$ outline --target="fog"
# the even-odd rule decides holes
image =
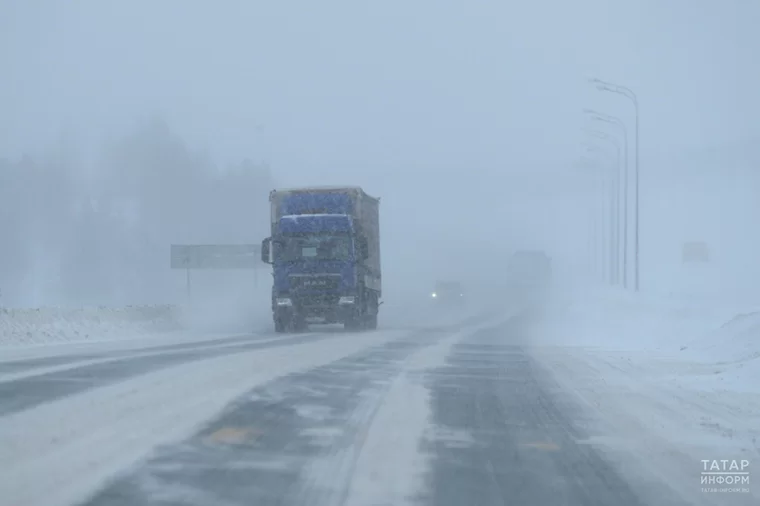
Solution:
[[[268,234],[268,193],[272,188],[314,185],[358,185],[380,199],[384,297],[390,303],[423,297],[437,278],[457,278],[480,288],[498,286],[505,262],[515,249],[544,249],[563,273],[591,272],[591,207],[596,198],[591,173],[578,163],[586,140],[613,154],[611,147],[585,134],[584,107],[622,118],[629,130],[631,175],[635,166],[633,106],[623,96],[599,91],[587,81],[593,76],[635,89],[640,107],[641,233],[641,291],[756,297],[760,248],[754,229],[760,210],[760,98],[756,91],[760,70],[760,3],[738,0],[471,2],[379,2],[134,1],[117,3],[100,1],[0,0],[0,129],[0,304],[19,306],[177,302],[185,299],[185,274],[168,269],[170,243],[257,243]],[[262,268],[248,297],[255,276],[251,272],[195,273],[194,294],[244,305],[254,299],[268,311],[269,273]],[[681,264],[681,243],[695,240],[709,243],[712,262],[697,267]],[[608,157],[596,157],[596,163],[612,168]]]

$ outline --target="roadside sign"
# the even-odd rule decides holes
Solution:
[[[260,257],[260,245],[244,244],[237,245],[171,245],[170,258],[170,265],[172,269],[254,269],[263,267]]]

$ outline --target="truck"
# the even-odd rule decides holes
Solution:
[[[346,330],[377,329],[382,292],[379,221],[379,198],[371,197],[359,187],[308,187],[270,191],[271,225],[270,236],[263,240],[261,246],[261,260],[272,265],[272,309],[275,331],[279,333],[304,331],[312,323],[333,324],[341,322]]]

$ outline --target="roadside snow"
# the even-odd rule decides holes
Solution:
[[[594,287],[569,291],[554,298],[546,313],[549,318],[542,325],[542,342],[573,346],[584,346],[633,350],[658,350],[662,352],[677,351],[684,345],[708,332],[718,330],[741,314],[750,314],[760,310],[760,306],[742,306],[732,303],[702,297],[664,296],[642,295],[615,289]]]
[[[760,467],[760,313],[757,308],[734,306],[705,298],[655,297],[605,290],[592,290],[576,294],[553,307],[530,336],[534,356],[551,372],[567,392],[574,394],[593,416],[588,431],[597,435],[584,443],[597,445],[629,473],[667,482],[691,504],[740,504],[760,498],[760,487],[749,485],[749,492],[730,493],[705,493],[700,482],[701,460],[747,460]]]
[[[34,308],[26,309],[0,308],[0,346],[29,345],[81,341],[121,339],[127,337],[178,330],[178,307],[170,305],[144,305],[146,306],[65,308],[55,307]]]
[[[0,384],[38,376],[99,364],[103,364],[111,362],[119,362],[125,360],[133,360],[137,358],[152,357],[176,353],[176,349],[160,350],[156,345],[132,350],[134,352],[127,354],[106,355],[96,358],[79,360],[75,358],[62,364],[47,366],[30,367],[19,372],[14,372],[6,374],[0,374]],[[213,351],[229,348],[240,347],[241,341],[225,342],[218,342],[214,339],[210,340],[192,342],[184,339],[183,344],[193,344],[192,351],[202,350]],[[282,338],[256,339],[257,344],[281,341]],[[299,336],[306,336],[310,334],[299,334]],[[48,354],[47,356],[61,356]],[[111,348],[110,352],[116,351]]]
[[[178,330],[158,333],[139,334],[131,333],[119,334],[119,338],[105,339],[93,339],[85,341],[70,341],[44,342],[34,344],[14,345],[1,346],[0,362],[15,361],[51,357],[61,357],[87,355],[101,355],[129,351],[138,352],[152,348],[178,344],[211,344],[218,340],[257,335],[262,336],[251,332],[238,334],[222,333],[211,333],[188,330]]]
[[[159,340],[181,342],[186,340],[207,339],[213,334],[221,337],[233,334],[270,331],[271,325],[270,291],[260,287],[242,296],[234,291],[221,295],[214,293],[197,295],[183,305],[140,305],[120,307],[85,307],[75,308],[53,307],[31,308],[0,308],[0,345],[3,349],[3,358],[9,353],[30,351],[37,347],[48,347],[52,345],[67,345],[55,353],[81,352],[92,343],[111,343],[104,346],[117,346],[119,341],[145,341],[146,347]]]

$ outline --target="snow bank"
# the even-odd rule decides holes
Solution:
[[[668,377],[676,384],[693,390],[710,391],[729,395],[733,392],[746,392],[760,396],[760,310],[738,314],[718,328],[689,341],[680,348],[680,359],[682,363]]]
[[[38,344],[116,339],[180,329],[178,319],[179,312],[178,307],[171,305],[144,305],[146,306],[65,308],[57,307],[31,308],[27,309],[0,308],[0,346]]]
[[[533,334],[536,344],[571,346],[579,346],[590,351],[624,352],[628,360],[645,360],[659,371],[669,371],[665,378],[686,387],[711,390],[730,388],[743,391],[751,390],[760,393],[760,307],[751,305],[741,306],[706,297],[656,296],[596,288],[579,292],[565,294],[564,303],[555,305]]]
[[[139,305],[120,307],[87,307],[75,308],[53,307],[13,309],[0,308],[0,346],[22,346],[61,343],[78,343],[121,340],[128,339],[132,341],[147,337],[166,336],[169,331],[182,331],[187,339],[193,333],[208,335],[212,333],[223,334],[268,331],[272,328],[271,309],[271,286],[260,283],[256,286],[244,283],[232,283],[222,286],[204,286],[199,278],[191,297],[180,305]]]
[[[748,459],[754,463],[760,461],[760,311],[751,305],[744,306],[705,296],[655,296],[595,288],[565,293],[557,299],[529,335],[534,355],[554,376],[567,394],[575,394],[590,416],[586,430],[592,436],[583,443],[595,445],[609,455],[627,473],[636,473],[654,481],[665,481],[690,504],[725,504],[738,499],[752,501],[760,500],[760,489],[755,485],[746,490],[744,486],[730,498],[720,492],[705,492],[700,483],[701,460]]]
[[[760,305],[741,305],[731,301],[701,296],[659,295],[637,293],[604,287],[587,287],[580,289],[576,288],[557,293],[544,313],[541,331],[537,334],[543,344],[552,344],[666,352],[677,351],[696,339],[702,339],[704,344],[716,337],[714,333],[724,333],[741,327],[731,323],[760,312]],[[744,319],[743,325],[751,325],[751,321]]]
[[[685,356],[722,363],[738,362],[757,359],[760,355],[760,310],[755,311],[739,312],[719,327],[685,344],[681,349]]]

